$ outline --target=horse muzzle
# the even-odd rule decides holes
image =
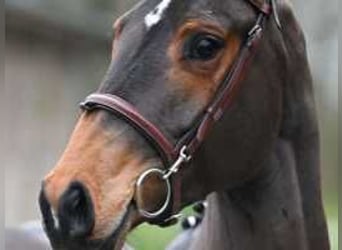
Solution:
[[[73,182],[61,197],[56,213],[52,208],[47,199],[43,188],[40,194],[39,201],[40,208],[42,215],[44,228],[53,249],[57,250],[97,250],[106,250],[121,249],[123,244],[120,240],[124,225],[126,223],[128,216],[128,210],[119,225],[110,236],[103,239],[92,239],[91,237],[95,223],[95,217],[94,206],[88,191],[86,187],[79,182]]]
[[[64,193],[60,199],[60,201],[56,213],[52,210],[50,205],[47,200],[43,189],[40,198],[40,204],[42,213],[44,217],[44,219],[51,216],[52,220],[48,224],[54,223],[51,225],[54,229],[62,234],[67,238],[73,239],[82,238],[89,236],[94,226],[95,220],[94,210],[93,206],[88,190],[81,183],[77,182],[73,182]]]

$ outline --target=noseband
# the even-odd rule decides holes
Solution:
[[[159,128],[149,121],[132,105],[127,101],[113,94],[101,93],[96,93],[89,95],[81,105],[82,109],[89,111],[96,109],[103,109],[115,114],[135,128],[151,145],[158,153],[163,163],[165,169],[152,168],[141,174],[136,183],[136,189],[141,188],[145,181],[152,175],[157,176],[164,182],[167,192],[165,200],[160,207],[155,211],[148,211],[137,204],[138,209],[141,215],[154,224],[163,225],[168,224],[175,216],[179,212],[181,200],[181,179],[177,174],[181,167],[185,166],[191,159],[193,155],[202,143],[208,133],[232,103],[239,89],[247,68],[261,39],[265,20],[272,13],[272,4],[266,1],[263,5],[257,4],[258,1],[249,0],[252,5],[258,9],[259,13],[256,22],[247,34],[246,39],[230,71],[226,73],[224,80],[222,81],[216,94],[205,110],[200,121],[174,145],[159,129]]]

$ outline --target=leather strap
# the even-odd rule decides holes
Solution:
[[[242,80],[244,77],[247,69],[254,55],[262,36],[262,29],[265,16],[261,13],[254,27],[250,31],[247,39],[230,71],[229,71],[218,90],[216,96],[206,110],[206,112],[199,126],[195,137],[192,138],[188,144],[188,153],[192,155],[203,142],[207,135],[214,125],[214,124],[220,120],[224,113],[230,106],[233,102],[241,86]]]
[[[175,160],[177,156],[173,145],[156,126],[140,114],[138,110],[132,105],[123,99],[118,96],[110,94],[93,93],[86,98],[80,105],[83,109],[92,110],[98,108],[103,108],[115,113],[125,120],[141,133],[143,133],[145,138],[156,148],[159,154],[162,159],[164,164],[169,165]]]

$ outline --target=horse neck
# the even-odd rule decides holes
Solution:
[[[329,244],[326,223],[322,203],[320,185],[319,152],[319,136],[313,96],[311,75],[309,69],[303,36],[292,12],[288,12],[284,18],[287,24],[282,33],[285,47],[287,51],[288,69],[288,77],[283,92],[283,120],[281,129],[269,158],[264,164],[265,173],[259,178],[238,189],[214,193],[208,197],[209,206],[202,224],[198,231],[198,236],[191,249],[201,249],[268,250],[280,249],[303,250],[329,250]],[[292,63],[296,62],[295,68]]]
[[[256,250],[260,249],[267,250],[281,249],[302,250],[329,250],[325,221],[320,199],[319,186],[310,168],[318,165],[308,159],[300,161],[298,154],[303,154],[304,152],[295,152],[291,142],[279,138],[275,145],[274,149],[265,169],[265,174],[260,178],[247,184],[241,188],[235,190],[212,193],[208,198],[208,209],[201,226],[198,230],[198,237],[191,249],[213,249]],[[299,174],[298,170],[303,169],[305,164],[307,171]],[[316,152],[305,152],[313,155]]]
[[[287,141],[279,140],[276,144],[274,153],[268,163],[272,171],[269,171],[261,178],[248,184],[241,188],[234,190],[214,193],[208,197],[208,209],[201,227],[199,231],[200,236],[198,241],[194,244],[193,249],[229,249],[244,250],[261,249],[265,250],[282,249],[302,250],[309,249],[306,240],[306,232],[301,200],[300,189],[296,174],[296,165],[294,159],[294,153]]]

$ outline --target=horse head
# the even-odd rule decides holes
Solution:
[[[85,101],[81,115],[64,153],[55,167],[44,179],[40,200],[46,230],[54,249],[120,249],[128,232],[143,222],[161,225],[171,223],[174,215],[181,209],[215,191],[235,189],[265,173],[264,163],[280,133],[288,133],[282,125],[284,121],[284,86],[288,80],[290,64],[287,49],[282,38],[278,17],[268,1],[258,0],[251,1],[234,0],[230,1],[214,0],[148,0],[140,3],[115,22],[112,55],[110,66],[97,92]],[[300,30],[291,29],[293,36],[300,37]],[[191,142],[195,150],[185,147]],[[254,44],[255,36],[259,41]]]

